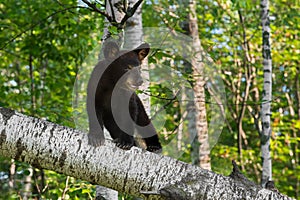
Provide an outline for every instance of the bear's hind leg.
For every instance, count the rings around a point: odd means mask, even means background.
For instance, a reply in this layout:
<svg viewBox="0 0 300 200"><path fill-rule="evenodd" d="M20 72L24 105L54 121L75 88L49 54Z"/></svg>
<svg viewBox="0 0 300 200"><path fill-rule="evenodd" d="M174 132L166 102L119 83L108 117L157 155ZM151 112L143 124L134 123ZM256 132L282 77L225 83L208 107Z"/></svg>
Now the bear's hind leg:
<svg viewBox="0 0 300 200"><path fill-rule="evenodd" d="M162 147L159 141L159 139L156 130L148 116L142 103L138 96L134 93L132 96L130 104L131 105L130 109L131 113L131 116L134 120L136 124L136 128L139 135L143 138L145 142L147 147L146 150L152 152L157 153L161 153L162 151Z"/></svg>
<svg viewBox="0 0 300 200"><path fill-rule="evenodd" d="M133 136L132 136L134 132L133 125L132 126L129 122L126 126L126 130L130 133L127 133L120 129L113 118L113 116L109 115L111 116L107 116L103 117L104 125L107 130L108 130L114 142L118 147L125 150L129 150L132 146L135 146L135 144Z"/></svg>

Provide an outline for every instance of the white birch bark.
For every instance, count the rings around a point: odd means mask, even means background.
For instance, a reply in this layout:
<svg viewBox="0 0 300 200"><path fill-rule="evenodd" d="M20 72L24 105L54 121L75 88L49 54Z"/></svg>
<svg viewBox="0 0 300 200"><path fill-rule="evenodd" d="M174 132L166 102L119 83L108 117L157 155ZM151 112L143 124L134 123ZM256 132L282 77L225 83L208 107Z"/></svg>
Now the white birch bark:
<svg viewBox="0 0 300 200"><path fill-rule="evenodd" d="M205 81L203 76L204 72L204 65L202 55L204 50L201 48L201 44L198 31L197 17L196 8L196 0L189 0L189 7L190 11L189 16L189 28L190 34L193 40L193 49L195 52L193 59L192 57L193 77L195 81L193 88L194 90L195 101L194 99L196 118L196 127L199 144L199 164L202 168L210 170L211 169L210 160L210 150L208 138L208 125L206 117L205 96L205 91L204 89L205 85Z"/></svg>
<svg viewBox="0 0 300 200"><path fill-rule="evenodd" d="M97 184L147 199L170 199L183 200L222 199L226 200L239 199L291 199L279 193L270 191L236 176L228 177L216 174L210 171L178 161L174 159L142 150L134 147L128 151L121 150L110 141L106 141L104 145L96 148L88 144L88 139L86 134L77 130L65 127L43 120L27 116L5 108L0 108L0 155L6 157L31 164L33 167L48 169Z"/></svg>
<svg viewBox="0 0 300 200"><path fill-rule="evenodd" d="M124 48L127 49L133 49L137 47L142 44L143 40L143 32L142 11L142 2L141 5L138 7L133 16L128 19L126 23L125 29L124 44ZM141 70L144 83L138 88L142 91L147 91L149 87L149 70L148 66L147 57L143 62L141 66ZM150 114L150 100L149 95L143 94L145 93L141 93L137 95L139 96L139 97L142 101L146 111L149 116ZM128 0L128 5L132 7L137 1L138 0Z"/></svg>
<svg viewBox="0 0 300 200"><path fill-rule="evenodd" d="M109 16L113 17L118 23L121 22L122 18L124 17L124 13L120 12L119 11L114 5L120 1L121 0L106 0L106 12L107 12ZM96 188L96 199L102 197L108 200L111 200L118 199L118 192L109 188L104 187L100 185L97 185ZM109 28L111 26L110 22L106 19L105 20L105 24L104 33L102 37L102 41L104 41L110 37ZM110 136L107 130L105 130L104 133L106 138L110 138Z"/></svg>
<svg viewBox="0 0 300 200"><path fill-rule="evenodd" d="M262 31L263 48L262 51L263 58L264 80L262 99L263 99L261 109L262 107L261 114L262 126L261 141L262 163L262 178L261 183L263 187L268 181L272 180L272 165L270 151L271 127L271 123L270 119L271 115L272 86L272 61L271 54L270 35L270 31L269 8L269 4L268 0L261 0L261 9Z"/></svg>

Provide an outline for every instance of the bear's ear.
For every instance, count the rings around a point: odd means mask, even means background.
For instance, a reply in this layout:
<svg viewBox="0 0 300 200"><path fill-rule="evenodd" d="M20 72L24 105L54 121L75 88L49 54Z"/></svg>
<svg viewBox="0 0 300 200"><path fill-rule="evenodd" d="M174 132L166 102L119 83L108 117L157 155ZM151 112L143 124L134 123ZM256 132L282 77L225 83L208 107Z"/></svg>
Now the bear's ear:
<svg viewBox="0 0 300 200"><path fill-rule="evenodd" d="M142 44L134 50L138 55L139 60L142 61L148 54L150 50L150 47L148 43L144 43Z"/></svg>
<svg viewBox="0 0 300 200"><path fill-rule="evenodd" d="M110 59L114 59L118 56L119 52L119 48L116 42L110 41L104 44L104 53L103 51L105 59L112 60Z"/></svg>

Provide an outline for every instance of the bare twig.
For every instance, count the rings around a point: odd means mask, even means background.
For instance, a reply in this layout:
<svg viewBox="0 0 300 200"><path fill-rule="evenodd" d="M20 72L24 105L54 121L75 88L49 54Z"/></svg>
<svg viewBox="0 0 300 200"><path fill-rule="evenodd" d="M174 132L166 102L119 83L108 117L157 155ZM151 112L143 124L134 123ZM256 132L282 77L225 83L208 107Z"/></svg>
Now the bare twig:
<svg viewBox="0 0 300 200"><path fill-rule="evenodd" d="M136 2L133 6L134 7L128 7L127 11L125 12L125 16L123 18L120 23L121 26L125 26L124 25L128 19L129 18L133 16L137 9L143 1L144 0L140 0Z"/></svg>
<svg viewBox="0 0 300 200"><path fill-rule="evenodd" d="M113 7L112 2L112 0L108 0L110 7L111 11L112 19L113 22L117 22L115 16Z"/></svg>
<svg viewBox="0 0 300 200"><path fill-rule="evenodd" d="M113 22L115 22L113 18L110 16L109 15L106 11L103 11L97 8L96 5L97 4L91 3L90 2L86 0L82 0L84 3L94 11L106 17L108 21L112 23Z"/></svg>

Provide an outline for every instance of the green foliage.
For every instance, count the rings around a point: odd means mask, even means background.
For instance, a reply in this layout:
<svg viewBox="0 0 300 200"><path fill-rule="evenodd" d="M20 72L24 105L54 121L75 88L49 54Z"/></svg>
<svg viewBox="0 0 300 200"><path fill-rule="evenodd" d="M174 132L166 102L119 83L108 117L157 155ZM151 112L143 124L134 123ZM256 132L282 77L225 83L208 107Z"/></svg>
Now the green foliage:
<svg viewBox="0 0 300 200"><path fill-rule="evenodd" d="M88 54L100 41L104 18L85 8L78 6L76 0L64 0L58 1L44 0L36 1L2 0L0 4L0 72L0 106L7 107L60 124L73 127L72 93L75 79L80 66L87 67L84 72L89 71L88 66L82 64ZM225 175L231 174L231 161L235 159L242 168L245 175L255 182L260 183L261 168L259 131L254 117L259 117L261 101L263 74L261 48L262 35L260 25L260 2L247 0L243 1L232 0L216 1L199 0L197 4L197 14L201 44L216 64L216 70L225 85L226 101L224 116L226 124L218 141L211 151L212 170ZM300 126L299 87L300 81L299 54L300 45L299 34L300 29L299 4L295 1L275 1L270 2L273 71L272 136L273 179L280 192L299 199L300 161ZM175 98L171 90L163 84L154 84L147 92L151 93L151 103L155 111L152 115L165 122L160 132L161 141L166 146L175 143L171 148L165 148L165 154L172 156L176 155L185 162L192 162L194 149L190 141L182 141L177 137L181 123L185 127L181 132L183 138L190 138L190 133L188 127L192 121L181 121L183 109L187 110L188 105L182 103L180 98ZM45 185L38 191L35 185L41 185L41 179L32 180L33 186L31 197L37 196L43 199L59 199L64 193L66 199L93 199L95 188L90 184L49 171L44 171ZM186 1L145 1L143 9L143 26L148 27L164 27L184 33L189 10ZM0 158L0 199L19 199L24 190L24 180L30 173L30 166L4 158ZM184 59L169 51L159 50L149 57L149 62L166 70L175 69L187 82L192 83L191 68L183 66ZM15 185L12 189L9 185L9 170L13 162L16 166ZM206 108L212 110L214 98L206 89ZM239 120L245 135L242 139L242 145L238 147ZM189 46L185 43L182 47L174 46L172 50L184 51ZM207 112L208 121L220 113ZM150 75L155 76L161 72L160 68L158 71L150 70ZM120 195L119 199L134 199L126 195ZM85 118L81 116L79 124L86 124ZM245 114L239 119L241 112L245 104ZM115 34L119 31L112 27L110 31ZM79 115L83 112L83 108L75 111ZM164 115L159 115L161 108L164 108ZM42 172L36 169L37 178ZM245 100L247 86L249 94Z"/></svg>
<svg viewBox="0 0 300 200"><path fill-rule="evenodd" d="M2 97L0 101L0 106L10 107L10 108L63 125L74 127L72 116L72 90L77 72L78 68L90 50L97 44L101 37L101 33L97 30L102 30L103 22L103 18L97 18L96 15L85 8L79 8L76 0L49 1L51 0L33 1L15 1L1 1L0 6L0 66L1 70L0 83L0 94ZM16 183L13 189L8 186L9 174L9 168L13 162L5 159L1 159L1 186L1 198L8 198L12 199L19 198L24 191L24 184L23 180L30 174L29 166L16 162ZM43 199L57 199L61 197L65 187L66 177L49 171L45 172L46 183L45 187L38 190L32 190L31 197L38 196ZM92 199L93 191L90 184L72 179L69 182L66 199ZM33 186L41 184L42 180L32 179Z"/></svg>
<svg viewBox="0 0 300 200"><path fill-rule="evenodd" d="M221 65L222 78L226 84L227 101L228 109L226 113L227 127L223 131L218 143L211 153L212 165L214 170L223 174L229 174L232 167L230 160L237 160L247 176L256 182L260 182L261 167L260 152L260 141L259 134L254 117L259 117L261 100L263 73L261 49L262 39L259 1L217 1L213 3L209 1L201 1L198 5L198 15L200 35L202 44L216 62ZM299 114L295 114L300 111L298 95L299 86L299 40L295 39L299 33L299 12L295 11L300 7L296 2L287 4L280 1L271 1L270 5L273 69L272 134L272 142L271 147L273 162L273 178L279 191L295 198L299 198L299 165L299 141L300 133L298 128ZM238 122L243 106L242 102L247 88L247 80L250 84L249 95L245 102L246 110L242 120L242 127L246 137L242 139L242 148L239 153L238 144Z"/></svg>
<svg viewBox="0 0 300 200"><path fill-rule="evenodd" d="M226 125L218 142L211 152L212 166L214 171L229 175L232 169L231 160L237 160L247 176L256 182L260 182L261 167L259 131L256 122L259 118L261 99L263 75L261 50L262 40L260 12L260 1L198 1L197 6L199 33L202 46L220 67L219 72L225 84L227 107L225 111ZM300 135L299 128L299 86L300 82L299 55L299 11L299 4L293 2L271 1L270 5L273 67L273 78L272 125L273 129L271 146L273 161L273 178L279 191L299 200L299 139ZM180 31L184 31L179 27L186 18L187 14L180 3L167 4L163 1L152 1L144 7L152 14L144 13L144 18L148 19L143 23L147 26L165 26ZM241 119L242 127L246 137L242 139L242 146L238 149L238 124L243 105L246 105L245 112ZM248 86L250 95L244 99ZM211 105L208 97L207 108ZM213 116L208 113L208 120ZM191 159L182 158L186 161ZM150 11L152 8L154 13Z"/></svg>

